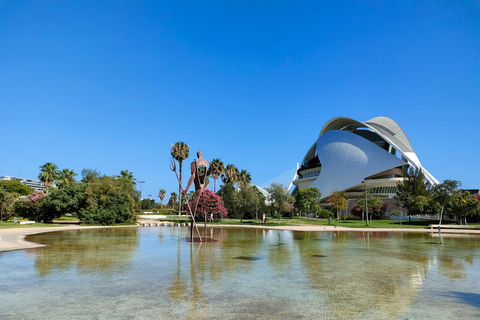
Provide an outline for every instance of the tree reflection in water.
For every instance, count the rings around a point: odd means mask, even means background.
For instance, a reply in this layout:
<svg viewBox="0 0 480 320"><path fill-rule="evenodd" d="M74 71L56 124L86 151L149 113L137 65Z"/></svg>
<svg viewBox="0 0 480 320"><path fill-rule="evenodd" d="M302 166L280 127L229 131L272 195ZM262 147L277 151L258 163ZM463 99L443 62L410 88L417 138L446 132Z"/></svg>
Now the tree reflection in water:
<svg viewBox="0 0 480 320"><path fill-rule="evenodd" d="M110 228L75 230L58 232L54 232L28 236L27 240L49 245L51 247L29 250L35 256L35 268L40 275L45 276L56 270L64 270L76 267L79 273L84 273L99 272L109 274L128 268L132 255L139 243L139 230L135 227L124 227L120 228Z"/></svg>
<svg viewBox="0 0 480 320"><path fill-rule="evenodd" d="M151 301L148 307L161 309L167 317L210 318L237 318L246 315L262 318L290 318L294 317L342 319L346 318L385 319L409 317L420 299L434 300L439 297L456 301L461 314L465 301L475 299L480 293L469 287L451 287L453 280L467 284L473 266L480 261L480 237L444 238L444 244L438 244L438 238L427 234L375 232L309 232L227 228L209 228L200 231L218 242L192 243L185 241L186 232L178 228L148 228L148 233L163 239L151 241L145 228L124 228L72 231L64 233L61 237L53 233L29 238L53 246L33 251L37 273L44 276L55 271L76 267L79 272L108 274L128 270L133 263L137 269L129 271L135 278L124 276L144 299L142 294ZM124 297L132 297L132 289L125 283ZM435 293L426 291L433 281L429 277L435 279ZM149 244L139 245L139 234ZM133 254L140 245L138 256ZM136 300L136 304L141 304L143 300Z"/></svg>

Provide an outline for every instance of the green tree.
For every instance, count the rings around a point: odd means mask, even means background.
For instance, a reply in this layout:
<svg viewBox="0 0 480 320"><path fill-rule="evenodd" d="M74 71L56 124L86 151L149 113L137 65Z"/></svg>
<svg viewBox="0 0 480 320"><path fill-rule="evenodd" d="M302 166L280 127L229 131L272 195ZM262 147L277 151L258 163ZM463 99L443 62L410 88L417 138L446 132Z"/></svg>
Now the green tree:
<svg viewBox="0 0 480 320"><path fill-rule="evenodd" d="M86 204L85 208L80 209L78 213L79 218L83 224L94 224L107 225L115 223L120 223L130 221L135 221L134 209L138 201L138 196L134 189L133 184L127 184L114 177L104 176L87 184L85 191L85 197Z"/></svg>
<svg viewBox="0 0 480 320"><path fill-rule="evenodd" d="M134 185L136 184L135 180L136 180L133 175L133 172L131 172L128 170L121 170L120 173L119 179L125 181Z"/></svg>
<svg viewBox="0 0 480 320"><path fill-rule="evenodd" d="M234 187L238 179L239 171L233 164L228 164L225 169L224 174L222 174L222 180L226 185L227 183Z"/></svg>
<svg viewBox="0 0 480 320"><path fill-rule="evenodd" d="M271 201L272 205L272 206L277 213L277 217L279 223L280 217L282 213L287 211L286 205L287 205L290 199L290 194L286 187L283 186L283 184L272 183L268 191L269 191L269 200Z"/></svg>
<svg viewBox="0 0 480 320"><path fill-rule="evenodd" d="M241 170L238 175L238 183L241 189L246 189L249 187L251 180L251 174L245 170Z"/></svg>
<svg viewBox="0 0 480 320"><path fill-rule="evenodd" d="M477 198L476 198L468 192L459 193L455 194L451 199L450 204L449 203L451 213L455 216L460 223L463 221L467 225L467 217L471 217L477 215L478 215L480 207L480 203Z"/></svg>
<svg viewBox="0 0 480 320"><path fill-rule="evenodd" d="M223 162L219 160L221 159L215 158L217 159L213 159L210 163L210 167L209 170L214 180L214 193L216 193L217 180L219 179L221 174L225 171L225 168Z"/></svg>
<svg viewBox="0 0 480 320"><path fill-rule="evenodd" d="M95 169L85 169L85 167L82 171L82 183L89 183L94 181L102 177L102 174L98 171Z"/></svg>
<svg viewBox="0 0 480 320"><path fill-rule="evenodd" d="M152 199L144 199L140 201L140 208L143 210L148 210L153 209L154 205L155 205L155 201Z"/></svg>
<svg viewBox="0 0 480 320"><path fill-rule="evenodd" d="M21 200L15 202L15 213L27 219L38 222L43 221L47 223L53 220L48 217L50 216L44 216L45 211L42 208L43 199L47 196L42 192L33 192L25 197Z"/></svg>
<svg viewBox="0 0 480 320"><path fill-rule="evenodd" d="M430 189L431 187L425 178L425 176L422 170L415 170L414 168L410 168L407 174L402 181L397 183L397 192L395 197L400 205L408 211L409 217L409 221L411 221L411 214L419 214L418 210L423 209L424 211L426 207L420 204L424 203L425 198L431 198L431 194ZM422 198L415 199L420 196Z"/></svg>
<svg viewBox="0 0 480 320"><path fill-rule="evenodd" d="M61 170L63 171L59 171L56 180L57 186L58 184L59 189L62 189L66 188L69 184L76 183L76 181L74 177L78 174L73 171L74 170L66 169Z"/></svg>
<svg viewBox="0 0 480 320"><path fill-rule="evenodd" d="M16 193L7 192L0 190L0 221L8 220L14 213L15 211L15 202L19 199L19 195L20 194Z"/></svg>
<svg viewBox="0 0 480 320"><path fill-rule="evenodd" d="M175 192L171 192L171 195L169 199L168 204L170 204L172 208L173 209L176 203L177 199L177 194Z"/></svg>
<svg viewBox="0 0 480 320"><path fill-rule="evenodd" d="M347 202L347 198L345 192L336 190L329 195L328 202L331 207L337 212L337 220L340 220L340 211L346 209Z"/></svg>
<svg viewBox="0 0 480 320"><path fill-rule="evenodd" d="M461 186L461 181L451 180L444 180L444 182L440 184L435 185L433 188L433 201L434 205L437 204L440 208L440 217L439 224L441 224L442 219L444 210L447 209L449 212L451 202L453 197L457 196L460 192L457 188Z"/></svg>
<svg viewBox="0 0 480 320"><path fill-rule="evenodd" d="M40 165L40 170L39 179L44 183L47 190L48 191L51 187L54 181L57 179L58 175L58 166L51 162L48 162L41 166Z"/></svg>
<svg viewBox="0 0 480 320"><path fill-rule="evenodd" d="M375 214L378 216L378 213L381 212L381 209L384 203L381 197L374 195L372 195L367 189L367 195L365 200L365 192L364 194L357 202L360 207L364 210L368 207L369 218L368 216L367 219L371 221Z"/></svg>
<svg viewBox="0 0 480 320"><path fill-rule="evenodd" d="M2 180L4 181L0 181L0 191L3 191L9 193L16 193L20 195L27 195L33 192L33 189L21 183L20 181L16 180Z"/></svg>
<svg viewBox="0 0 480 320"><path fill-rule="evenodd" d="M42 208L41 208L45 215L49 217L48 219L52 220L67 214L71 214L78 213L82 209L86 209L86 197L85 192L88 184L72 184L74 183L68 185L62 189L53 190L43 199Z"/></svg>
<svg viewBox="0 0 480 320"><path fill-rule="evenodd" d="M320 208L318 204L320 201L321 193L317 188L313 187L309 187L297 191L294 197L295 200L294 205L300 212L304 212L308 220L308 215L311 211L317 213Z"/></svg>
<svg viewBox="0 0 480 320"><path fill-rule="evenodd" d="M182 200L181 202L182 194L182 165L183 161L189 157L189 155L190 147L186 144L183 142L176 142L175 144L171 145L171 155L174 159L178 161L179 165L179 200L178 215L182 214L181 213L181 206Z"/></svg>
<svg viewBox="0 0 480 320"><path fill-rule="evenodd" d="M235 217L240 218L241 222L244 218L247 219L257 218L256 214L258 211L263 212L266 210L265 203L265 198L256 186L243 184L244 185L240 189L236 194L236 208Z"/></svg>
<svg viewBox="0 0 480 320"><path fill-rule="evenodd" d="M163 207L163 200L164 200L166 196L166 191L164 189L160 189L162 190L159 190L159 192L158 196L161 202L161 206Z"/></svg>
<svg viewBox="0 0 480 320"><path fill-rule="evenodd" d="M226 183L220 187L220 189L217 193L223 200L225 208L226 208L229 214L229 217L234 218L237 216L237 206L236 201L237 203L237 197L235 189L231 184Z"/></svg>

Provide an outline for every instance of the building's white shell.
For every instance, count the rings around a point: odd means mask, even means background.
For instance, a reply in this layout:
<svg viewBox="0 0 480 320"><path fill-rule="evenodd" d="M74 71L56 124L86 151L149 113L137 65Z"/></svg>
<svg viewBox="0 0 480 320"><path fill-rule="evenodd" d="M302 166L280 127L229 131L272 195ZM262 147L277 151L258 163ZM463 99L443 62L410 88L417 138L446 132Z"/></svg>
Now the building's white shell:
<svg viewBox="0 0 480 320"><path fill-rule="evenodd" d="M362 181L368 183L369 187L394 186L400 180L409 166L423 171L429 183L433 185L439 183L421 164L404 132L396 122L386 117L379 117L363 122L343 117L338 117L330 120L323 127L317 140L307 153L298 172L298 176L294 183L300 189L307 187L318 187L324 199L334 191L352 191L361 188Z"/></svg>

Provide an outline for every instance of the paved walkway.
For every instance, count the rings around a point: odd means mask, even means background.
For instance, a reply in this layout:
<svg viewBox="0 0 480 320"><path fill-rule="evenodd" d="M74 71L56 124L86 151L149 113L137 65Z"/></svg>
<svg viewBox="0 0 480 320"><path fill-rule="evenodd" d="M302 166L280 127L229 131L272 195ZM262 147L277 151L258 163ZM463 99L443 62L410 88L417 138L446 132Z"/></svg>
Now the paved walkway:
<svg viewBox="0 0 480 320"><path fill-rule="evenodd" d="M98 228L106 228L103 226L90 226L68 225L63 226L53 227L40 227L18 228L10 228L0 229L0 252L42 247L46 246L45 245L28 241L27 242L24 238L29 235L41 233L58 231L69 230L85 229Z"/></svg>

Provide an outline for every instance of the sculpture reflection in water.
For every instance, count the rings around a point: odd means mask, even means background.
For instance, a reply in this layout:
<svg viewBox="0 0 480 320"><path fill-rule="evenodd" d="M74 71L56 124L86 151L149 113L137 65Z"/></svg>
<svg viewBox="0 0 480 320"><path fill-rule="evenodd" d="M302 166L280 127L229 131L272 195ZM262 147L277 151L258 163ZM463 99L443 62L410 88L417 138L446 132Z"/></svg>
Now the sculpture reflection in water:
<svg viewBox="0 0 480 320"><path fill-rule="evenodd" d="M404 317L411 309L424 285L427 274L433 270L451 279L466 277L465 268L479 258L478 248L480 238L466 238L462 252L455 251L456 245L445 244L441 245L433 238L426 235L372 232L330 232L326 233L310 232L254 230L238 229L233 237L225 237L217 245L221 248L199 244L190 251L188 276L182 275L179 267L171 285L177 289L169 292L171 299L189 301L189 317L208 317L213 306L219 308L228 303L227 297L249 301L245 311L251 315L262 316L267 309L270 318L295 316L299 306L284 297L285 293L279 295L278 290L288 288L288 295L306 294L305 298L296 297L293 301L304 299L316 307L305 316L328 315L332 318L371 318L390 319ZM222 286L222 296L207 294L203 287L212 285ZM232 231L227 229L213 228L215 238L222 239L221 232ZM242 281L249 281L244 289ZM176 263L180 264L180 254Z"/></svg>
<svg viewBox="0 0 480 320"><path fill-rule="evenodd" d="M208 167L210 162L204 159L203 158L201 150L196 153L198 158L191 163L191 176L185 189L184 190L181 184L181 181L176 171L175 159L171 158L171 164L170 168L175 174L179 183L180 189L184 197L185 197L193 181L195 187L195 191L191 203L187 202L187 206L188 212L190 216L191 221L190 236L190 242L194 241L193 234L193 228L195 227L198 235L198 239L201 243L202 239L195 220L195 213L197 209L199 200L206 188L206 182L209 171Z"/></svg>

